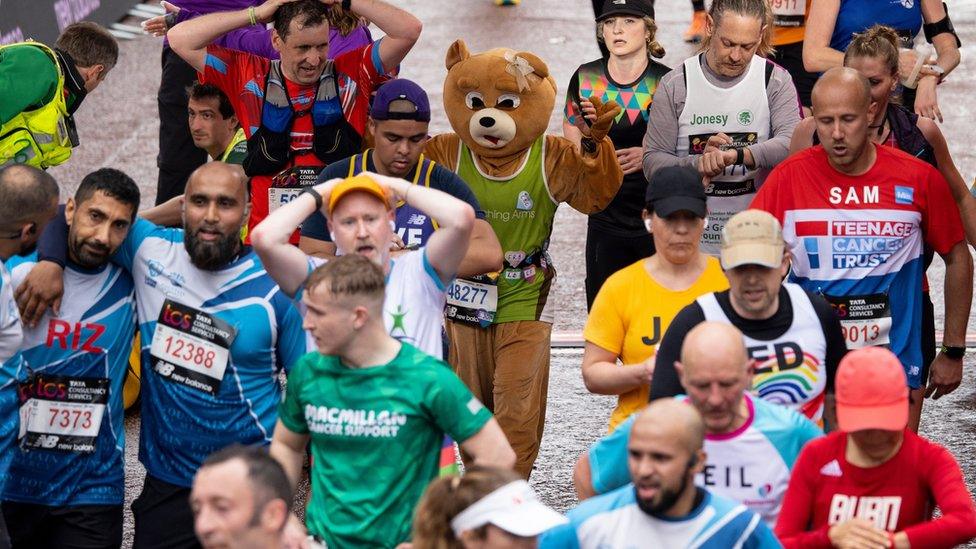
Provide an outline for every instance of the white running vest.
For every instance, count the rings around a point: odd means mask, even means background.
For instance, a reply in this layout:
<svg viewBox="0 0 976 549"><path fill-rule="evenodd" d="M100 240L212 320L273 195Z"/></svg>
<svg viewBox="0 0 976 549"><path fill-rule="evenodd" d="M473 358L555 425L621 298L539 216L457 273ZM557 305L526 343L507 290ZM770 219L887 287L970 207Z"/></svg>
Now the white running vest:
<svg viewBox="0 0 976 549"><path fill-rule="evenodd" d="M682 157L702 153L709 137L721 132L731 137L735 148L741 148L768 140L771 128L769 103L766 90L765 71L766 59L754 55L744 78L732 88L724 89L711 84L706 78L700 65L699 55L685 60L684 67L686 78L686 98L684 107L678 119L678 135L676 155ZM727 167L722 175L712 178L711 184L706 187L708 220L700 246L704 253L715 256L719 254L723 229L730 216L747 209L769 170L758 170L736 165Z"/></svg>
<svg viewBox="0 0 976 549"><path fill-rule="evenodd" d="M826 362L826 341L820 320L807 294L796 284L784 283L792 304L793 317L791 326L778 338L771 340L757 340L744 333L743 337L749 356L756 360L756 370L753 383L753 393L763 400L791 408L815 422L822 421L824 393L827 379ZM697 299L707 321L715 321L732 324L712 292Z"/></svg>

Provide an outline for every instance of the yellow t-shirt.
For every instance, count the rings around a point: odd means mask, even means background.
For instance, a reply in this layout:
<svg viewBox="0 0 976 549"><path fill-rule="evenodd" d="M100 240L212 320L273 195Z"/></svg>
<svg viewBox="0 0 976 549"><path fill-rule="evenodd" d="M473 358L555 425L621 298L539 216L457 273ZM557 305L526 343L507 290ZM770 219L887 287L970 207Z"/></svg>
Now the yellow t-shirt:
<svg viewBox="0 0 976 549"><path fill-rule="evenodd" d="M593 303L583 334L586 341L616 354L622 363L628 365L642 362L654 354L670 323L679 311L703 294L725 290L730 287L717 258L708 257L706 267L694 284L682 291L673 291L662 286L649 275L642 260L620 270L606 280ZM648 403L649 385L644 385L638 389L619 395L617 405L610 418L610 431Z"/></svg>

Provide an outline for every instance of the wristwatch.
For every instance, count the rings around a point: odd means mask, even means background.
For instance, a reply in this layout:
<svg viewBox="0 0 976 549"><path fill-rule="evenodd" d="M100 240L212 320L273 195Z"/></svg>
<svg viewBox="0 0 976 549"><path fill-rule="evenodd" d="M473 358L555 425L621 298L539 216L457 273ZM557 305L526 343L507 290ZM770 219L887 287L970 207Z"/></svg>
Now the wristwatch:
<svg viewBox="0 0 976 549"><path fill-rule="evenodd" d="M316 205L316 211L321 210L323 206L323 199L320 193L313 188L315 187L308 187L301 193L310 195L314 198Z"/></svg>
<svg viewBox="0 0 976 549"><path fill-rule="evenodd" d="M942 345L940 351L943 354L948 358L956 360L962 359L964 356L966 351L966 347L952 346Z"/></svg>

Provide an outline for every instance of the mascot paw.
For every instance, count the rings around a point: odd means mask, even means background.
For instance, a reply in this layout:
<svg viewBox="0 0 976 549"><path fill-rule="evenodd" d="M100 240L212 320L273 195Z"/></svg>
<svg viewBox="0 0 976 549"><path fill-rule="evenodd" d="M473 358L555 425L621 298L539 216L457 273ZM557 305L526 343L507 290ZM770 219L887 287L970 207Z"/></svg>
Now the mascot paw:
<svg viewBox="0 0 976 549"><path fill-rule="evenodd" d="M589 129L589 137L598 142L603 140L606 137L616 118L622 111L621 107L617 103L611 100L604 104L598 97L590 97L589 99L596 111L597 118L592 124Z"/></svg>

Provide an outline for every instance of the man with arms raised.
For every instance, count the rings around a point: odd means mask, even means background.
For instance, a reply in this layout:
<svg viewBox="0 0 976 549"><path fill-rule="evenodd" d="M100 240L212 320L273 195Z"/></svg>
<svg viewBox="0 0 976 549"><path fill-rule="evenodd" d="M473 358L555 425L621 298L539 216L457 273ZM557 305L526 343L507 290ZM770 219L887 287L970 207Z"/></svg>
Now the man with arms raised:
<svg viewBox="0 0 976 549"><path fill-rule="evenodd" d="M625 549L639 544L645 547L698 547L713 549L733 547L756 548L781 547L769 529L756 514L736 502L695 485L694 478L706 468L706 453L703 449L705 426L696 409L673 399L662 399L653 403L636 417L626 445L625 470L629 476L625 485L607 494L587 500L568 513L570 524L552 529L540 540L540 548Z"/></svg>
<svg viewBox="0 0 976 549"><path fill-rule="evenodd" d="M283 465L294 487L298 485L309 440L312 445L312 498L305 518L310 532L331 547L393 547L409 538L413 511L428 483L437 476L441 441L446 433L478 464L509 468L516 458L496 421L446 364L421 352L415 347L390 336L384 324L384 271L374 262L360 254L351 254L334 259L313 271L306 282L302 300L306 310L304 323L319 350L304 357L292 368L270 451Z"/></svg>
<svg viewBox="0 0 976 549"><path fill-rule="evenodd" d="M813 112L821 144L793 155L774 170L751 206L772 213L783 225L785 242L793 257L790 279L805 289L823 295L838 311L849 349L880 345L890 348L902 361L913 396L909 428L917 431L924 394L938 398L955 390L961 381L965 336L972 296L973 264L965 239L958 210L945 179L932 166L898 150L872 143L867 134L877 104L871 102L869 81L853 68L839 67L825 72L813 89ZM923 364L921 321L924 255L926 245L945 260L945 320L942 350L931 364Z"/></svg>
<svg viewBox="0 0 976 549"><path fill-rule="evenodd" d="M687 396L686 403L698 410L704 420L706 463L695 480L697 484L725 497L743 504L761 516L770 528L775 524L794 462L804 444L822 435L821 430L798 412L751 396L748 391L752 384L754 361L748 358L741 332L731 325L717 322L703 322L692 329L684 341L680 362L676 366ZM608 492L627 483L626 446L635 415L610 435L599 441L577 463L574 473L574 483L581 498Z"/></svg>
<svg viewBox="0 0 976 549"><path fill-rule="evenodd" d="M407 180L414 184L442 191L471 205L476 213L468 252L458 268L458 276L474 276L501 269L502 263L502 252L495 233L487 222L474 194L463 180L453 172L427 158L422 153L427 139L431 112L426 92L415 83L405 79L396 79L380 86L372 103L367 130L373 138L374 147L354 156L333 163L320 174L319 183L337 178L350 177L366 171ZM437 219L402 202L398 202L395 215L397 240L406 248L417 248L426 245L429 238L440 225ZM302 224L299 248L309 254L323 257L334 256L336 252L335 244L331 241L323 212L316 212Z"/></svg>
<svg viewBox="0 0 976 549"><path fill-rule="evenodd" d="M168 34L172 49L204 76L203 81L218 86L230 99L248 139L248 155L243 164L248 175L253 176L254 205L248 224L249 232L269 214L314 184L319 172L330 163L361 151L370 95L386 74L393 72L420 36L422 25L414 16L382 0L269 0L256 8L205 15L176 25ZM387 35L373 43L328 61L329 33L329 11L338 4L375 24ZM211 44L224 33L251 24L273 22L272 42L281 59L273 61L260 57ZM298 243L297 231L290 240Z"/></svg>

